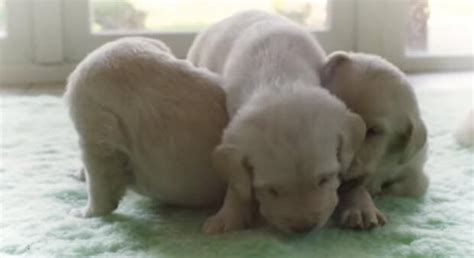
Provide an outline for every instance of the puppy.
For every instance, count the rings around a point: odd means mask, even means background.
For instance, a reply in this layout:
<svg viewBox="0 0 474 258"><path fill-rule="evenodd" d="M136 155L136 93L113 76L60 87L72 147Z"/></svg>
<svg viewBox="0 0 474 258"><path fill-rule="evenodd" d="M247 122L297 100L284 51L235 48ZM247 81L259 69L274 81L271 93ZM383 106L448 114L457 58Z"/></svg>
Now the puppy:
<svg viewBox="0 0 474 258"><path fill-rule="evenodd" d="M196 68L188 62L176 59L164 44L156 40L141 38L125 38L106 44L89 54L77 67L69 77L65 97L68 103L71 118L79 136L88 188L88 205L79 215L86 217L106 215L116 208L127 186L139 193L170 204L189 206L199 206L215 204L222 201L225 191L225 184L214 172L211 165L211 154L215 146L219 143L222 132L228 121L225 106L225 95L216 76L204 70Z"/></svg>
<svg viewBox="0 0 474 258"><path fill-rule="evenodd" d="M362 143L365 133L365 125L360 117L350 112L344 104L321 87L319 73L323 65L325 55L318 43L310 33L287 19L257 11L247 11L233 16L211 27L198 36L190 50L188 57L194 64L207 68L222 75L230 123L224 131L221 144L215 149L213 156L214 165L228 185L224 202L220 210L206 221L203 230L208 233L217 233L241 229L251 224L257 212L271 224L284 232L303 232L324 225L338 203L337 189L339 185L339 175L346 173L354 154Z"/></svg>
<svg viewBox="0 0 474 258"><path fill-rule="evenodd" d="M471 109L467 115L465 117L459 124L455 132L455 137L459 144L465 147L473 147L474 145L474 109Z"/></svg>
<svg viewBox="0 0 474 258"><path fill-rule="evenodd" d="M387 220L376 208L370 196L380 194L390 194L408 196L419 196L424 194L428 185L428 179L423 170L426 158L427 142L427 130L421 118L415 95L405 75L397 68L382 58L371 55L339 52L335 52L329 56L322 75L325 87L336 96L345 102L350 109L361 116L366 124L367 130L364 144L358 152L349 170L352 177L358 176L357 180L349 180L345 178L340 190L340 203L338 208L342 225L352 228L368 228L384 224Z"/></svg>

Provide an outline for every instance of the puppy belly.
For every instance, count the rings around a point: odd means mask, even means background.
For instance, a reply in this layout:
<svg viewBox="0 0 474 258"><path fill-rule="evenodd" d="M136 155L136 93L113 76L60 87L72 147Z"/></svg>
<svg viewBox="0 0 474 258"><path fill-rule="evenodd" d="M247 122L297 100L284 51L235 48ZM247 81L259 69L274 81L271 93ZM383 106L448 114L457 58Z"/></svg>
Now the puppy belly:
<svg viewBox="0 0 474 258"><path fill-rule="evenodd" d="M175 205L195 207L206 206L217 204L223 200L225 192L225 184L215 175L213 175L211 170L202 169L197 166L193 169L189 169L188 166L184 166L169 164L169 166L161 164L159 165L154 162L150 164L145 164L141 163L140 167L134 166L130 188L138 193L162 202Z"/></svg>

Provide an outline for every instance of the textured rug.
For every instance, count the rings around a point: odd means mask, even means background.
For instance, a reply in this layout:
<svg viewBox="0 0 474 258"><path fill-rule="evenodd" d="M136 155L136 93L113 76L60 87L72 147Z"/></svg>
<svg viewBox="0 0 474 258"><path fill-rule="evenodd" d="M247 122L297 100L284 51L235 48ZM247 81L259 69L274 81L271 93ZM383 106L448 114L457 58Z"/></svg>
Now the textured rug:
<svg viewBox="0 0 474 258"><path fill-rule="evenodd" d="M429 129L430 153L426 169L431 179L431 184L427 195L420 199L409 199L385 197L376 200L378 207L387 215L389 222L386 226L369 231L341 230L331 223L321 230L304 235L286 236L270 229L251 230L223 235L209 236L201 234L200 229L204 219L211 211L186 210L165 206L129 192L113 215L102 218L80 219L69 215L70 210L85 206L87 198L85 185L70 176L81 166L77 137L70 123L61 98L43 95L27 96L1 95L0 242L0 257L18 256L39 257L201 257L286 257L474 257L474 155L472 150L461 148L451 136L456 124L473 104L473 84L471 75L453 75L444 76L416 76L411 78L415 85L423 115Z"/></svg>

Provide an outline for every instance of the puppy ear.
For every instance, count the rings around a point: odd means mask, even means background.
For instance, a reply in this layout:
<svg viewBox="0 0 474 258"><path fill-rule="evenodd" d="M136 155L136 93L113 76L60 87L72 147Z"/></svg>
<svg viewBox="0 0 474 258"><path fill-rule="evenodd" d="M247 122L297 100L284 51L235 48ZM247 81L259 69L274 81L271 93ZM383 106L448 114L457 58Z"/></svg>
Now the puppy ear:
<svg viewBox="0 0 474 258"><path fill-rule="evenodd" d="M247 159L235 146L222 144L215 148L212 156L212 160L214 168L228 184L229 187L232 187L242 200L252 200L252 177L253 173L252 168Z"/></svg>
<svg viewBox="0 0 474 258"><path fill-rule="evenodd" d="M348 53L341 51L335 51L328 56L322 70L321 74L323 86L326 86L333 77L335 73L335 72L339 66L348 61L350 61L350 57Z"/></svg>
<svg viewBox="0 0 474 258"><path fill-rule="evenodd" d="M406 139L406 144L403 152L400 158L399 163L401 164L405 163L409 161L425 146L427 139L427 131L426 127L421 119L417 118L410 118L410 123L408 129L406 133L407 134Z"/></svg>
<svg viewBox="0 0 474 258"><path fill-rule="evenodd" d="M350 170L351 165L355 156L361 147L365 139L366 129L365 123L360 116L351 112L348 112L346 123L345 130L339 139L338 157L341 167L341 179L346 180L358 177L359 175L354 174L352 170Z"/></svg>

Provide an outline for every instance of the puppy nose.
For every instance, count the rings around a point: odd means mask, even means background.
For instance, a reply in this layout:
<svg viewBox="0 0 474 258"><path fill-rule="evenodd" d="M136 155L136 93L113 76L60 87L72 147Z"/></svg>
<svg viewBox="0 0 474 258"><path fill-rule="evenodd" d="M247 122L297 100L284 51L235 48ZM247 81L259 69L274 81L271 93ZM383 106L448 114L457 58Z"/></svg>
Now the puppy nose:
<svg viewBox="0 0 474 258"><path fill-rule="evenodd" d="M315 226L316 225L299 225L297 226L292 226L291 228L293 232L300 233L307 233L311 231Z"/></svg>

